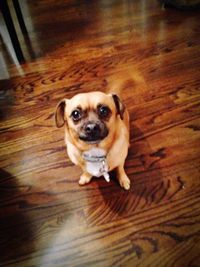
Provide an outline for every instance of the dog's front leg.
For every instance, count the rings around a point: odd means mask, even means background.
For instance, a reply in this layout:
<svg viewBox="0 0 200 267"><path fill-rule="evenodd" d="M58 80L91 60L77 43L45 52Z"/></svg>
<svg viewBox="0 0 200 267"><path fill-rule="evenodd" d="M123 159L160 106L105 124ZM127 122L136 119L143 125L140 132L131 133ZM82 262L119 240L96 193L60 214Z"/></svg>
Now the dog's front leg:
<svg viewBox="0 0 200 267"><path fill-rule="evenodd" d="M126 174L124 168L124 167L125 166L121 165L117 167L117 177L121 186L122 187L127 190L131 189L130 188L130 180Z"/></svg>
<svg viewBox="0 0 200 267"><path fill-rule="evenodd" d="M83 173L80 178L79 183L79 185L83 185L89 183L91 181L92 177L92 175L86 172L83 172Z"/></svg>

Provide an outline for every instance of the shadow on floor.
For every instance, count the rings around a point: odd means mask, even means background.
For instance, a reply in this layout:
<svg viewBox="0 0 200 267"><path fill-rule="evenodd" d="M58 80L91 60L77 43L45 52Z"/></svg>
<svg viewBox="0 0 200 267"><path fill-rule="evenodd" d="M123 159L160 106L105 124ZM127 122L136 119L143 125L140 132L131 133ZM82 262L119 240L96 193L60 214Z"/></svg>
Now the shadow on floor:
<svg viewBox="0 0 200 267"><path fill-rule="evenodd" d="M1 261L2 266L6 266L5 262L9 262L15 260L16 258L29 253L34 249L34 243L31 241L33 237L34 233L34 229L29 217L27 215L26 210L29 206L28 202L24 198L22 199L20 195L20 191L23 188L18 185L16 177L15 177L6 171L0 168L0 178L1 176L0 185L0 194L1 198L0 209L0 236L1 244L0 242L1 258L0 263Z"/></svg>

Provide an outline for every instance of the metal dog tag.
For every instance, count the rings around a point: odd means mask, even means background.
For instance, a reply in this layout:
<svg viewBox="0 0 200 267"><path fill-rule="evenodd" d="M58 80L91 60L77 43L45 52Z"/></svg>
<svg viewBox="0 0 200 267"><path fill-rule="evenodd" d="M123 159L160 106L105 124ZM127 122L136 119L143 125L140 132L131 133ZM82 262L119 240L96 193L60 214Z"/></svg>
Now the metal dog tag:
<svg viewBox="0 0 200 267"><path fill-rule="evenodd" d="M109 182L110 180L110 178L108 172L109 169L108 166L106 159L106 155L104 150L98 148L94 148L90 150L83 153L83 158L86 162L86 168L88 173L89 173L93 176L98 177L103 176L106 181Z"/></svg>

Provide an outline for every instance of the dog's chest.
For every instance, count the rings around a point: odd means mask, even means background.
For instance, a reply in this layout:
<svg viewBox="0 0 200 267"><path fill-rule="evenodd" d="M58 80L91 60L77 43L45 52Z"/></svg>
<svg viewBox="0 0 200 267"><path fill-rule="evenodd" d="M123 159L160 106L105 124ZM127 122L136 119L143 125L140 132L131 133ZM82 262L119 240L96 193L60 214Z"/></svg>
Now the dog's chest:
<svg viewBox="0 0 200 267"><path fill-rule="evenodd" d="M106 157L106 154L104 150L99 148L93 148L89 150L84 152L82 155L83 158L86 164L86 168L87 172L93 176L97 177L104 176L105 180L108 182L110 181L108 171L109 169Z"/></svg>

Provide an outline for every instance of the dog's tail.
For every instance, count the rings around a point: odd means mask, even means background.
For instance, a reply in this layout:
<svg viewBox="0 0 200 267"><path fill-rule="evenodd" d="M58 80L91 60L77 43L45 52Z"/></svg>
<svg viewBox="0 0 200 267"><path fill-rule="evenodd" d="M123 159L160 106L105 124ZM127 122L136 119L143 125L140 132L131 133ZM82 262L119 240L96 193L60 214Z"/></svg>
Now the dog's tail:
<svg viewBox="0 0 200 267"><path fill-rule="evenodd" d="M127 69L121 70L120 72L116 72L108 77L107 79L108 85L106 92L107 93L112 94L116 94L121 99L127 99L127 96L131 96L139 94L143 93L141 92L145 90L146 90L146 84L144 78L141 73L137 70L133 68L129 68Z"/></svg>

